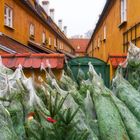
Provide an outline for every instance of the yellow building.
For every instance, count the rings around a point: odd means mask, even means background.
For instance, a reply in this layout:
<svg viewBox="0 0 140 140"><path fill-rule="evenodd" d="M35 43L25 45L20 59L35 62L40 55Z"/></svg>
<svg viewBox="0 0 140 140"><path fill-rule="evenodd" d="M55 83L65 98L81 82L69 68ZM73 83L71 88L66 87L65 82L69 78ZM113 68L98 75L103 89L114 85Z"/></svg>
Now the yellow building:
<svg viewBox="0 0 140 140"><path fill-rule="evenodd" d="M39 75L45 78L45 72L40 70L41 66L44 66L44 68L51 68L58 78L61 76L61 73L64 66L64 57L70 58L74 57L74 51L73 47L62 30L56 25L53 19L53 13L50 14L50 17L47 13L47 5L48 1L46 0L43 1L43 8L38 4L38 0L0 0L0 54L2 58L3 64L7 67L13 69L13 70L17 68L19 64L22 65L24 71L27 76L35 75L35 80L37 81ZM49 11L53 12L54 10Z"/></svg>
<svg viewBox="0 0 140 140"><path fill-rule="evenodd" d="M117 66L121 62L126 58L126 54L128 50L130 40L138 46L140 46L140 39L139 41L140 35L140 15L139 17L140 10L139 6L140 4L140 0L107 0L107 1L97 24L87 48L87 54L92 57L96 57L110 64L110 75L112 79L112 75L113 76Z"/></svg>
<svg viewBox="0 0 140 140"><path fill-rule="evenodd" d="M12 41L24 45L21 47L29 48L25 51L23 48L23 52L31 50L31 52L42 53L55 53L59 51L68 54L73 54L74 50L72 46L66 36L63 32L55 23L52 18L46 13L44 8L43 8L38 4L37 0L0 0L0 42L4 47L8 47L8 44L4 43L6 42L6 37L12 39ZM16 52L14 53L22 53L22 49L18 50L16 46L16 50L15 48L9 48L14 51ZM7 52L4 48L0 48L0 50ZM48 3L44 0L44 5Z"/></svg>

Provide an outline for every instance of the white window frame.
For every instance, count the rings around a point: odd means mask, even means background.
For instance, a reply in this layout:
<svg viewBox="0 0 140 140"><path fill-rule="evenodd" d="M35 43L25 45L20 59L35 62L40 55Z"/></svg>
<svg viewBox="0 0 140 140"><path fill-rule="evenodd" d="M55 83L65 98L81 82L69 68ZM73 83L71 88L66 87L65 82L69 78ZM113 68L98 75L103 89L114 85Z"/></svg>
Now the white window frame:
<svg viewBox="0 0 140 140"><path fill-rule="evenodd" d="M35 28L34 24L31 23L29 27L29 32L30 36L35 36Z"/></svg>
<svg viewBox="0 0 140 140"><path fill-rule="evenodd" d="M51 47L52 43L51 37L49 37L49 38L48 43Z"/></svg>
<svg viewBox="0 0 140 140"><path fill-rule="evenodd" d="M60 45L60 49L63 50L63 43L61 42L58 44Z"/></svg>
<svg viewBox="0 0 140 140"><path fill-rule="evenodd" d="M97 46L99 49L101 44L100 37L98 37L98 38Z"/></svg>
<svg viewBox="0 0 140 140"><path fill-rule="evenodd" d="M42 32L42 43L46 43L46 36L45 32Z"/></svg>
<svg viewBox="0 0 140 140"><path fill-rule="evenodd" d="M4 24L9 27L12 28L13 28L13 9L6 5L5 4L4 11Z"/></svg>
<svg viewBox="0 0 140 140"><path fill-rule="evenodd" d="M54 40L54 47L57 48L57 46L56 43L57 45L56 41L57 41L55 37Z"/></svg>
<svg viewBox="0 0 140 140"><path fill-rule="evenodd" d="M127 20L127 0L121 0L121 23L128 21Z"/></svg>
<svg viewBox="0 0 140 140"><path fill-rule="evenodd" d="M107 29L105 24L104 26L104 27L103 31L104 29L103 37L104 42L105 41L107 37Z"/></svg>
<svg viewBox="0 0 140 140"><path fill-rule="evenodd" d="M78 44L77 49L80 50L80 46Z"/></svg>
<svg viewBox="0 0 140 140"><path fill-rule="evenodd" d="M61 47L58 48L62 49L61 44L61 42L59 42L59 46Z"/></svg>
<svg viewBox="0 0 140 140"><path fill-rule="evenodd" d="M63 45L65 44L61 43L61 49L63 50L64 49Z"/></svg>
<svg viewBox="0 0 140 140"><path fill-rule="evenodd" d="M59 50L60 48L60 41L58 39L57 44Z"/></svg>

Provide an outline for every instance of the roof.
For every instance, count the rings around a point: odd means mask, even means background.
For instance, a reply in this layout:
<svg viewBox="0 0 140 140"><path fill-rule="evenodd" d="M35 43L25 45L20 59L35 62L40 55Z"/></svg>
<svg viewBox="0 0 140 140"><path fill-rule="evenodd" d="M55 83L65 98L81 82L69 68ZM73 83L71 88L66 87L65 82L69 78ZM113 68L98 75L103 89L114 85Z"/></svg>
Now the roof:
<svg viewBox="0 0 140 140"><path fill-rule="evenodd" d="M69 45L69 47L73 49L73 47L71 43L70 43L68 39L65 35L55 23L46 13L42 7L38 4L36 4L36 7L33 7L29 0L22 0L19 2L21 2L28 8L42 21L47 25L48 25L53 32L57 35L68 45ZM46 16L47 17L44 17L44 13Z"/></svg>
<svg viewBox="0 0 140 140"><path fill-rule="evenodd" d="M80 53L85 53L86 52L86 48L88 44L89 40L90 39L79 38L75 39L77 38L73 38L69 39L71 43L72 43L75 50L75 52ZM79 45L79 49L78 47Z"/></svg>
<svg viewBox="0 0 140 140"><path fill-rule="evenodd" d="M56 53L56 51L54 51L40 45L40 44L33 42L35 41L29 40L28 43L29 44L33 46L34 48L40 52L51 54L49 53Z"/></svg>
<svg viewBox="0 0 140 140"><path fill-rule="evenodd" d="M109 11L112 5L115 1L116 0L106 0L106 3L103 10L97 23L92 35L90 40L87 46L86 50L87 52L87 48L88 49L93 38L99 26L102 22L107 13L107 11Z"/></svg>
<svg viewBox="0 0 140 140"><path fill-rule="evenodd" d="M26 46L11 38L3 34L1 34L0 37L0 49L1 49L6 52L9 53L27 53L32 52L30 53L35 53L35 51L34 51L27 46Z"/></svg>
<svg viewBox="0 0 140 140"><path fill-rule="evenodd" d="M41 53L35 54L25 53L23 54L5 54L1 55L2 61L3 63L6 67L15 69L16 68L20 65L19 64L24 68L41 68L42 64L44 67L45 68L49 68L47 67L58 69L62 69L64 65L64 55L62 54L47 54Z"/></svg>
<svg viewBox="0 0 140 140"><path fill-rule="evenodd" d="M127 58L127 54L109 54L108 62L110 59L111 65L112 63L113 68L116 68L120 65L119 64L123 63L126 59Z"/></svg>
<svg viewBox="0 0 140 140"><path fill-rule="evenodd" d="M30 45L32 45L30 46L27 46L26 46L15 40L3 34L1 34L0 37L0 49L4 51L6 53L30 53L28 52L33 53L45 53L49 54L52 53L56 53L56 51L53 51L47 48L40 45L41 44L36 43L33 41L29 40L28 43ZM34 46L32 47L31 46L32 46Z"/></svg>
<svg viewBox="0 0 140 140"><path fill-rule="evenodd" d="M75 58L77 56L70 54L70 53L63 50L57 50L58 52L63 54L70 58Z"/></svg>

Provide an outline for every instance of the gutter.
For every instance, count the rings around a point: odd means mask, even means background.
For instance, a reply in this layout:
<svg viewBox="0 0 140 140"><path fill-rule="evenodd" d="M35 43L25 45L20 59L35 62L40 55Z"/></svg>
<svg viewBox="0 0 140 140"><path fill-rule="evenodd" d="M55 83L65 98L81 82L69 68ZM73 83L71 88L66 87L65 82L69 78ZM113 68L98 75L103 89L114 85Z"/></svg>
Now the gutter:
<svg viewBox="0 0 140 140"><path fill-rule="evenodd" d="M9 53L13 54L17 53L17 52L7 47L0 44L0 49L1 49Z"/></svg>
<svg viewBox="0 0 140 140"><path fill-rule="evenodd" d="M65 51L60 50L56 50L60 53L62 53L71 58L76 58L76 56L69 53Z"/></svg>

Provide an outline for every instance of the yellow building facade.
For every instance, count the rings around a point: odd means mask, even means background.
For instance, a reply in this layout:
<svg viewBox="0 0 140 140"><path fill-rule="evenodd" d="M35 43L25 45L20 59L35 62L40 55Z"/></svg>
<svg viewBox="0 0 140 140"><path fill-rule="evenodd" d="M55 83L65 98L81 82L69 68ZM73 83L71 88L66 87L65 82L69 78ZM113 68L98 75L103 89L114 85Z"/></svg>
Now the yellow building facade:
<svg viewBox="0 0 140 140"><path fill-rule="evenodd" d="M55 52L55 51L59 50L63 50L69 53L73 53L74 50L73 50L72 46L65 35L45 12L42 7L38 4L36 4L36 0L0 0L0 32L17 41L27 46L34 47L34 44L39 46L43 48L46 48Z"/></svg>
<svg viewBox="0 0 140 140"><path fill-rule="evenodd" d="M123 58L126 54L128 50L129 46L129 42L131 41L135 44L140 47L140 39L139 41L140 35L140 17L139 15L140 11L139 4L140 6L140 1L138 0L111 0L107 0L106 4L100 17L92 36L87 48L87 54L92 57L96 57L110 64L110 74L111 78L112 78L117 67L113 67L113 65L110 60L111 57L118 58Z"/></svg>
<svg viewBox="0 0 140 140"><path fill-rule="evenodd" d="M27 77L30 76L35 75L35 79L38 79L38 76L41 75L43 79L46 76L43 71L40 70L41 64L51 63L47 65L51 66L53 71L58 79L61 75L62 70L64 66L64 58L66 55L69 59L69 56L73 56L74 51L73 47L62 30L57 26L53 20L37 2L36 0L0 0L0 55L2 56L2 60L5 65L4 60L6 56L8 60L11 59L11 63L16 60L17 64L15 65L21 64L23 67L24 72ZM30 58L26 64L31 66L24 66L24 62L22 65L23 60L28 60L26 59ZM32 57L35 61L33 65L38 65L38 67L33 68L30 63L33 62ZM18 67L13 65L11 68L8 64L6 66L13 69L13 70L17 68Z"/></svg>

